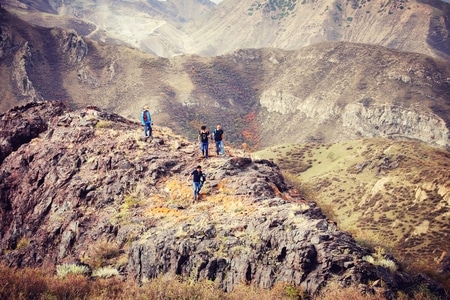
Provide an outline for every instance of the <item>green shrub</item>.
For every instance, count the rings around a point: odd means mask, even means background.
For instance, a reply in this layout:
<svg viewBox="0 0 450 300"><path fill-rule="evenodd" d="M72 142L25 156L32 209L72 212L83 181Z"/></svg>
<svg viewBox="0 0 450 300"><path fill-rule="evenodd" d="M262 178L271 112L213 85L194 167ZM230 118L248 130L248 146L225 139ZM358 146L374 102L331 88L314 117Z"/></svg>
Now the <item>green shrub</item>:
<svg viewBox="0 0 450 300"><path fill-rule="evenodd" d="M305 293L298 287L291 285L286 285L284 289L284 291L285 295L293 299L305 299Z"/></svg>

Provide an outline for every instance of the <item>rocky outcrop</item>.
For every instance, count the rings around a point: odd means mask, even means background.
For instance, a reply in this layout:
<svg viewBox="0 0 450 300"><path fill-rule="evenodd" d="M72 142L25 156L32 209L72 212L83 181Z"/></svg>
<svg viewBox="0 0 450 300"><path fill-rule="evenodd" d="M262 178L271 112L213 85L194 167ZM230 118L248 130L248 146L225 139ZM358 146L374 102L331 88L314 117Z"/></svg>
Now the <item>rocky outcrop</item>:
<svg viewBox="0 0 450 300"><path fill-rule="evenodd" d="M390 138L405 138L414 139L426 142L426 143L443 147L450 145L450 133L444 120L438 116L426 112L387 105L379 106L365 107L359 104L347 105L342 114L342 122L344 127L352 128L365 137L376 137L378 136Z"/></svg>
<svg viewBox="0 0 450 300"><path fill-rule="evenodd" d="M8 27L4 26L0 26L0 58L4 57L5 55L9 54L10 51L12 47L12 43L10 31Z"/></svg>
<svg viewBox="0 0 450 300"><path fill-rule="evenodd" d="M0 132L0 165L6 157L21 146L28 143L33 139L37 137L48 129L47 120L62 113L62 107L57 103L49 105L42 105L35 103L31 103L21 107L17 107L5 114L0 114L0 126L2 129Z"/></svg>
<svg viewBox="0 0 450 300"><path fill-rule="evenodd" d="M33 86L33 84L28 75L26 68L27 63L31 60L31 54L29 46L27 42L26 42L19 47L17 51L14 55L13 62L13 70L12 79L19 92L21 96L30 97L31 100L42 100L42 98Z"/></svg>
<svg viewBox="0 0 450 300"><path fill-rule="evenodd" d="M75 66L79 66L88 53L88 48L84 39L73 30L65 30L58 28L52 28L32 27L0 8L0 58L3 59L2 65L9 70L3 81L8 82L12 85L3 91L3 100L13 101L8 98L18 98L13 103L18 100L31 101L41 101L45 99L60 99L64 97L63 89L59 76L63 68L66 72Z"/></svg>
<svg viewBox="0 0 450 300"><path fill-rule="evenodd" d="M287 115L294 114L298 115L298 119L302 126L310 128L307 132L303 131L294 133L297 136L302 133L306 135L320 131L331 123L337 124L333 129L335 139L342 140L374 137L399 138L418 140L441 147L450 147L450 132L445 121L437 115L423 110L406 108L393 105L365 105L361 103L350 103L344 106L337 103L333 104L326 102L303 101L288 94L278 95L272 94L273 97L265 96L261 100L267 107L270 112L276 112ZM298 136L302 140L306 140L307 136Z"/></svg>
<svg viewBox="0 0 450 300"><path fill-rule="evenodd" d="M77 34L74 30L63 30L65 31L57 30L52 31L56 35L56 39L61 43L60 47L60 51L68 57L68 61L72 64L79 64L88 53L88 48L86 43L82 37Z"/></svg>
<svg viewBox="0 0 450 300"><path fill-rule="evenodd" d="M193 278L214 280L223 290L230 291L238 284L245 282L269 289L279 281L301 286L308 293L316 293L331 280L337 280L347 285L356 284L367 290L381 289L389 299L398 291L406 291L418 284L428 284L435 293L444 293L433 282L369 263L364 257L370 255L369 250L359 246L350 235L337 229L336 224L326 218L315 204L306 200L286 182L275 163L265 160L255 160L245 157L213 157L201 163L208 176L199 202L192 203L191 183L185 180L197 163L198 147L165 129L155 126L153 140L144 139L138 123L93 107L78 111L67 111L61 103L43 102L15 108L2 116L2 128L7 128L9 133L0 135L3 155L0 171L0 240L1 262L15 267L44 265L52 266L69 261L82 261L93 268L108 265L116 267L122 274L141 281L165 273L176 274ZM373 282L384 282L382 288Z"/></svg>
<svg viewBox="0 0 450 300"><path fill-rule="evenodd" d="M396 274L380 267L373 266L361 258L369 252L357 245L350 235L339 231L334 224L327 221L314 204L303 202L289 202L277 197L246 204L254 209L251 214L238 217L231 217L226 214L217 219L210 220L207 212L200 214L188 222L180 224L168 224L163 228L155 227L148 233L151 238L135 242L131 248L128 271L139 279L158 276L162 271L197 279L217 281L223 289L230 291L237 285L245 282L254 284L263 288L270 288L278 281L300 286L310 293L316 292L332 278L348 283L355 281L365 284L379 280L393 284L395 288L405 289L415 280L403 273L400 279L396 278Z"/></svg>

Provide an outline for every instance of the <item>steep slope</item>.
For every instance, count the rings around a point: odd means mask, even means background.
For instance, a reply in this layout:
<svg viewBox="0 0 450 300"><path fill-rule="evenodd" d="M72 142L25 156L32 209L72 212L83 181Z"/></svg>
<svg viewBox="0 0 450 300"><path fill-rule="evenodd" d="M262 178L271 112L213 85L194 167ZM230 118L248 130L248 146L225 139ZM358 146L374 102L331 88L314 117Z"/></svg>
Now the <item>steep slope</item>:
<svg viewBox="0 0 450 300"><path fill-rule="evenodd" d="M426 269L448 281L450 273L450 245L447 240L450 233L449 219L450 203L450 152L433 148L416 141L394 141L383 139L365 139L341 143L322 145L317 144L303 145L286 145L274 147L254 154L254 158L274 159L281 169L290 174L301 183L301 191L317 201L330 217L337 221L339 228L353 233L358 241L364 241L392 249L393 253L412 269Z"/></svg>
<svg viewBox="0 0 450 300"><path fill-rule="evenodd" d="M270 47L291 50L326 41L343 41L378 45L403 51L411 51L433 56L449 58L450 43L448 36L450 25L448 18L450 4L439 1L427 1L427 5L420 1L366 1L362 0L348 1L296 1L292 0L258 1L251 0L239 1L228 1L221 2L217 10L213 10L210 15L196 21L191 35L195 44L200 45L207 43L208 47L198 48L199 53L211 55L223 54L244 48L259 48Z"/></svg>
<svg viewBox="0 0 450 300"><path fill-rule="evenodd" d="M171 56L181 53L190 52L189 38L183 30L183 26L188 22L206 13L216 5L208 0L136 1L122 1L108 0L98 1L84 0L75 2L53 1L6 1L4 6L28 22L45 27L57 27L74 30L79 34L103 42L132 46L143 51L161 56Z"/></svg>
<svg viewBox="0 0 450 300"><path fill-rule="evenodd" d="M312 202L305 200L286 183L277 166L266 160L254 160L244 157L214 157L201 163L209 176L199 202L192 204L191 182L186 182L187 176L198 163L198 148L164 128L156 128L153 141L142 139L139 125L120 116L91 107L81 111L69 111L59 103L45 102L18 107L1 116L1 145L10 145L14 152L2 150L3 160L0 167L1 261L15 267L44 265L51 267L66 262L81 261L93 268L112 266L123 274L142 280L168 273L199 279L212 279L226 291L243 281L267 288L278 282L285 282L301 286L306 292L315 293L332 279L347 284L362 285L369 290L377 289L385 292L387 298L399 291L409 292L416 284L427 284L433 291L443 296L443 290L423 277L413 277L396 269L393 257L390 268L368 262L369 251L357 245L350 235L337 229ZM379 279L383 282L383 287L371 284ZM37 128L32 131L25 128Z"/></svg>
<svg viewBox="0 0 450 300"><path fill-rule="evenodd" d="M246 143L253 148L295 141L313 141L328 142L378 136L416 139L444 147L449 146L450 102L450 62L417 54L396 51L377 46L343 43L322 43L292 51L272 49L249 49L218 57L180 56L169 59L158 57L129 48L102 44L81 37L70 31L29 26L5 11L0 16L3 37L1 45L0 70L2 79L0 108L5 110L17 104L36 99L63 101L71 106L78 107L94 104L137 119L142 105L150 105L156 124L163 124L192 139L196 139L196 132L203 123L211 128L218 123L223 124L227 134L227 141L239 145Z"/></svg>
<svg viewBox="0 0 450 300"><path fill-rule="evenodd" d="M49 27L57 26L68 29L74 29L80 34L101 41L124 43L144 51L166 57L182 54L197 54L213 56L226 54L245 48L264 48L269 47L291 50L326 41L341 41L379 45L389 48L420 53L435 57L450 58L449 21L450 4L439 0L418 1L414 0L375 1L357 0L352 1L268 0L261 1L247 0L224 0L217 6L209 1L121 1L114 0L65 2L43 1L34 2L9 0L3 5L31 23Z"/></svg>

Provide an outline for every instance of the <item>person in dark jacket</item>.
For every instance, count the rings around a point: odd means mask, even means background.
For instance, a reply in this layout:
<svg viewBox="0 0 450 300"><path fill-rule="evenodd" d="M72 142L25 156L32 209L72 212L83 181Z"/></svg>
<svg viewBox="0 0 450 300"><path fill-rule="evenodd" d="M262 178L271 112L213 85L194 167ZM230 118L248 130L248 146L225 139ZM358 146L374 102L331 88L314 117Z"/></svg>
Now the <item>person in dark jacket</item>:
<svg viewBox="0 0 450 300"><path fill-rule="evenodd" d="M220 124L218 124L216 128L215 130L214 128L212 139L214 139L216 147L216 153L218 157L219 153L220 151L223 157L225 156L224 143L224 132Z"/></svg>
<svg viewBox="0 0 450 300"><path fill-rule="evenodd" d="M201 186L202 170L201 166L199 164L196 169L191 172L189 179L193 179L194 198L194 202L198 200L199 200L199 193Z"/></svg>
<svg viewBox="0 0 450 300"><path fill-rule="evenodd" d="M207 130L205 125L202 125L198 135L198 140L200 144L200 148L202 152L202 156L205 158L208 158L208 153L209 143L208 145L209 140L210 132Z"/></svg>

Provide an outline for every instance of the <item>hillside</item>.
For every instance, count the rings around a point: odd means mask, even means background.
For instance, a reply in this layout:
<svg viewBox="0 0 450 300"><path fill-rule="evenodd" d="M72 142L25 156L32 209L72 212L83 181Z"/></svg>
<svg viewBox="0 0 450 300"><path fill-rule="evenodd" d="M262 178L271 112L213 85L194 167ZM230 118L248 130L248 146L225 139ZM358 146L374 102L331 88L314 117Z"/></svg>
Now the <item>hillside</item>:
<svg viewBox="0 0 450 300"><path fill-rule="evenodd" d="M298 182L301 192L315 200L328 216L337 222L339 228L353 233L358 242L386 247L392 250L395 256L412 269L425 269L448 282L449 278L450 245L447 240L450 233L449 221L450 201L450 153L444 150L433 148L416 141L395 141L378 138L359 140L333 144L285 145L274 146L252 155L255 159L273 159L292 180Z"/></svg>
<svg viewBox="0 0 450 300"><path fill-rule="evenodd" d="M306 46L328 41L339 41L377 45L402 51L412 51L430 56L450 59L450 41L448 37L450 4L439 0L418 1L414 0L376 1L356 0L352 1L270 0L259 1L249 0L225 0L216 5L209 1L180 0L162 1L121 1L111 0L97 1L87 0L72 2L38 1L23 1L9 0L4 2L4 6L28 22L46 27L58 27L76 30L78 34L103 42L125 44L145 52L165 57L171 57L182 54L195 54L213 56L228 54L244 48L275 48L287 50L295 50Z"/></svg>
<svg viewBox="0 0 450 300"><path fill-rule="evenodd" d="M268 47L289 50L293 50L327 41L341 41L377 45L402 51L411 51L437 57L449 58L450 43L448 39L448 34L450 26L448 18L450 8L450 4L439 1L416 1L412 0L374 1L357 0L353 1L317 1L305 0L301 1L289 0L261 1L247 0L243 1L228 0L221 2L218 8L202 18L195 20L191 35L196 45L208 45L198 50L203 54L213 55L229 53L238 49L249 48L264 48Z"/></svg>
<svg viewBox="0 0 450 300"><path fill-rule="evenodd" d="M284 179L276 165L266 160L253 160L245 156L213 157L200 163L208 176L199 202L192 203L192 183L186 179L199 162L197 146L163 128L155 130L154 139L142 139L139 125L120 116L92 107L79 111L67 110L61 103L44 102L18 107L2 115L0 183L1 199L0 261L10 267L45 266L50 269L65 263L81 262L93 269L107 266L117 269L120 274L142 282L162 274L188 276L195 280L210 280L223 290L230 291L242 281L264 288L271 288L275 283L284 282L299 286L306 292L314 294L332 280L350 285L365 286L368 291L380 291L388 297L398 292L411 293L419 285L426 285L431 292L443 295L443 290L427 278L407 275L392 259L382 261L365 248L359 246L348 233L337 230L335 224L326 218L318 207L293 189ZM378 280L383 281L383 285L372 284Z"/></svg>
<svg viewBox="0 0 450 300"><path fill-rule="evenodd" d="M1 44L0 73L3 83L0 87L0 108L4 111L16 105L42 99L61 101L74 108L94 104L137 120L142 105L150 105L155 123L168 127L194 141L198 129L204 123L210 128L221 122L227 135L227 141L240 147L244 142L253 149L292 141L325 143L371 137L408 138L443 147L449 147L450 85L450 62L414 53L401 52L377 46L347 43L328 43L318 44L291 51L272 49L249 49L218 57L180 56L168 59L146 54L134 49L100 43L82 37L71 31L31 26L3 10L0 20L4 38Z"/></svg>

